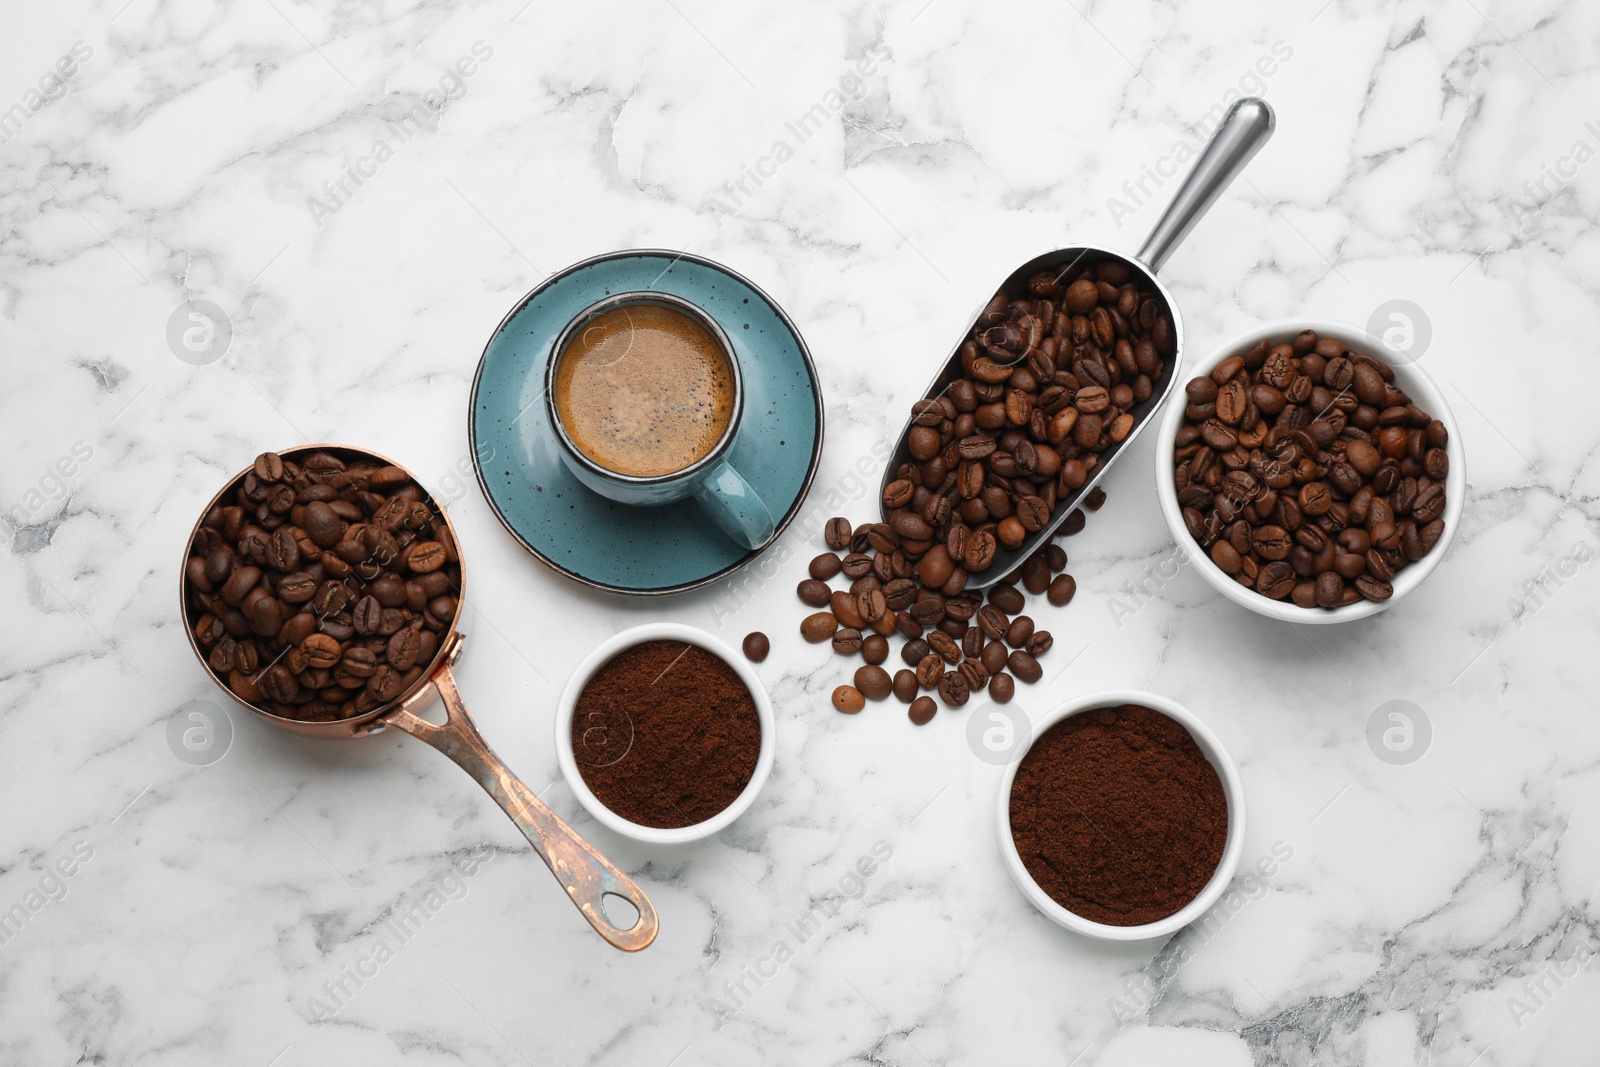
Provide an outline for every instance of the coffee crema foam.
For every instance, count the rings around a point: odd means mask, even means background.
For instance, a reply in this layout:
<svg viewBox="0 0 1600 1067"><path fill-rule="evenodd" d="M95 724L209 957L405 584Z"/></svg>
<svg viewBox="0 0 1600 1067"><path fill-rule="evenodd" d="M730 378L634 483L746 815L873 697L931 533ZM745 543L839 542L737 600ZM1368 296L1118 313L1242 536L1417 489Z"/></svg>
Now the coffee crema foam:
<svg viewBox="0 0 1600 1067"><path fill-rule="evenodd" d="M707 456L721 439L733 415L735 391L732 367L717 340L699 323L672 308L639 303L602 312L577 332L560 356L553 387L556 411L572 443L594 462L611 471L630 476L655 477L680 471Z"/></svg>

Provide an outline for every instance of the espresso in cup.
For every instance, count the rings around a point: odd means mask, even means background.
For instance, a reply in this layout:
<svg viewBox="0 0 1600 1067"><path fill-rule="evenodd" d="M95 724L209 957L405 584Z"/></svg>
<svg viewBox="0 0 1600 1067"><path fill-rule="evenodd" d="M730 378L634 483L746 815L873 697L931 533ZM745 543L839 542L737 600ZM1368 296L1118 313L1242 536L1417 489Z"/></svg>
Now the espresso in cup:
<svg viewBox="0 0 1600 1067"><path fill-rule="evenodd" d="M734 373L723 347L700 322L669 306L637 302L603 311L572 334L558 360L552 394L558 416L573 446L604 469L633 477L658 477L687 469L711 454L723 438L735 414L737 394Z"/></svg>
<svg viewBox="0 0 1600 1067"><path fill-rule="evenodd" d="M633 506L663 505L693 498L727 536L749 550L763 548L776 533L773 517L752 485L735 468L729 454L740 431L744 386L737 353L714 316L682 296L657 291L639 290L611 294L579 312L559 334L545 372L545 404L562 462L583 485L607 499Z"/></svg>

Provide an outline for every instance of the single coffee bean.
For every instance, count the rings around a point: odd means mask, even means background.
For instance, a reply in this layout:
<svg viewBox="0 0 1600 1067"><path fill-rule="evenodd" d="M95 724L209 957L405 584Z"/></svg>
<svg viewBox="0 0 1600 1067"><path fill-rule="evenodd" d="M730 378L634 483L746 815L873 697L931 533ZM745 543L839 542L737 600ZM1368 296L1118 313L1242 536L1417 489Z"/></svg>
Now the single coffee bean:
<svg viewBox="0 0 1600 1067"><path fill-rule="evenodd" d="M839 711L846 714L857 714L865 707L865 699L861 691L851 685L841 685L833 691L831 699L833 706Z"/></svg>
<svg viewBox="0 0 1600 1067"><path fill-rule="evenodd" d="M1002 638L1006 634L1010 622L1005 613L990 603L980 608L977 614L978 625L985 637L992 639Z"/></svg>
<svg viewBox="0 0 1600 1067"><path fill-rule="evenodd" d="M887 660L889 652L889 643L885 636L876 634L864 637L861 648L861 652L866 662L873 665L881 664Z"/></svg>
<svg viewBox="0 0 1600 1067"><path fill-rule="evenodd" d="M858 579L872 573L873 562L872 557L861 552L852 552L843 559L841 568L846 577L852 580Z"/></svg>
<svg viewBox="0 0 1600 1067"><path fill-rule="evenodd" d="M1060 574L1053 579L1047 589L1048 602L1055 606L1063 606L1069 603L1075 595L1076 589L1075 579L1070 574Z"/></svg>
<svg viewBox="0 0 1600 1067"><path fill-rule="evenodd" d="M1018 650L1012 652L1008 658L1007 664L1010 671L1018 680L1031 684L1037 682L1042 676L1042 669L1035 658L1026 651Z"/></svg>
<svg viewBox="0 0 1600 1067"><path fill-rule="evenodd" d="M398 671L404 671L416 664L420 643L419 635L417 630L408 627L400 630L391 636L386 649L386 661Z"/></svg>
<svg viewBox="0 0 1600 1067"><path fill-rule="evenodd" d="M966 659L959 665L958 670L967 683L971 692L978 692L986 686L990 675L978 659Z"/></svg>
<svg viewBox="0 0 1600 1067"><path fill-rule="evenodd" d="M1022 584L1028 593L1036 595L1045 593L1051 581L1051 577L1047 563L1041 554L1036 553L1025 561L1022 567Z"/></svg>
<svg viewBox="0 0 1600 1067"><path fill-rule="evenodd" d="M946 662L936 653L931 653L918 662L916 669L916 674L919 685L924 689L934 689L945 674Z"/></svg>
<svg viewBox="0 0 1600 1067"><path fill-rule="evenodd" d="M1004 669L1007 660L1008 652L1005 642L1000 640L988 642L983 650L980 659L987 671L992 675L997 673Z"/></svg>
<svg viewBox="0 0 1600 1067"><path fill-rule="evenodd" d="M867 699L878 701L887 698L893 690L893 684L889 675L882 667L869 664L858 668L854 675L854 685Z"/></svg>
<svg viewBox="0 0 1600 1067"><path fill-rule="evenodd" d="M1053 646L1053 636L1049 631L1039 630L1030 635L1023 649L1036 658L1043 657Z"/></svg>
<svg viewBox="0 0 1600 1067"><path fill-rule="evenodd" d="M911 669L901 669L894 674L892 685L894 694L901 702L909 704L914 702L917 696L918 686L916 675Z"/></svg>
<svg viewBox="0 0 1600 1067"><path fill-rule="evenodd" d="M1030 616L1021 615L1012 620L1004 636L1005 642L1014 648L1025 647L1030 638L1034 635L1035 625Z"/></svg>
<svg viewBox="0 0 1600 1067"><path fill-rule="evenodd" d="M814 579L807 579L800 582L797 587L797 595L802 602L812 607L824 607L828 604L831 597L831 591L825 582Z"/></svg>
<svg viewBox="0 0 1600 1067"><path fill-rule="evenodd" d="M825 527L825 540L829 547L837 551L841 551L847 549L851 543L853 528L847 519L840 517L835 517L828 520Z"/></svg>
<svg viewBox="0 0 1600 1067"><path fill-rule="evenodd" d="M830 599L830 609L843 626L859 629L865 625L865 621L858 612L854 595L842 590L833 592Z"/></svg>
<svg viewBox="0 0 1600 1067"><path fill-rule="evenodd" d="M941 700L948 706L953 708L963 706L969 699L971 690L967 680L960 672L952 671L945 674L938 684L938 692Z"/></svg>
<svg viewBox="0 0 1600 1067"><path fill-rule="evenodd" d="M933 719L937 711L937 704L933 699L927 696L920 696L911 702L908 712L908 717L913 724L919 726L924 725Z"/></svg>
<svg viewBox="0 0 1600 1067"><path fill-rule="evenodd" d="M831 612L821 611L806 617L800 624L801 635L808 643L819 643L829 640L838 629L839 621Z"/></svg>
<svg viewBox="0 0 1600 1067"><path fill-rule="evenodd" d="M991 675L988 686L988 692L991 699L997 703L1008 703L1014 696L1014 682L1011 676L1002 672L996 672Z"/></svg>
<svg viewBox="0 0 1600 1067"><path fill-rule="evenodd" d="M873 623L883 618L888 609L885 597L880 588L869 588L857 594L856 599L856 611L866 623Z"/></svg>
<svg viewBox="0 0 1600 1067"><path fill-rule="evenodd" d="M808 569L811 578L824 582L838 575L843 567L839 556L830 552L821 554L811 560Z"/></svg>
<svg viewBox="0 0 1600 1067"><path fill-rule="evenodd" d="M746 658L754 662L763 662L770 653L770 642L767 636L758 630L746 635L742 643L742 650Z"/></svg>
<svg viewBox="0 0 1600 1067"><path fill-rule="evenodd" d="M1025 607L1026 603L1024 595L1012 585L1004 584L991 587L988 593L988 601L1002 611L1011 614L1019 612Z"/></svg>
<svg viewBox="0 0 1600 1067"><path fill-rule="evenodd" d="M844 655L853 655L861 650L863 643L863 637L859 630L847 627L836 632L832 637L832 647L835 652Z"/></svg>
<svg viewBox="0 0 1600 1067"><path fill-rule="evenodd" d="M302 641L299 647L309 666L316 668L330 668L339 662L343 651L339 641L323 633L317 633L309 636Z"/></svg>
<svg viewBox="0 0 1600 1067"><path fill-rule="evenodd" d="M953 637L941 630L934 630L929 633L926 639L931 649L947 663L953 665L959 663L962 658L962 650Z"/></svg>

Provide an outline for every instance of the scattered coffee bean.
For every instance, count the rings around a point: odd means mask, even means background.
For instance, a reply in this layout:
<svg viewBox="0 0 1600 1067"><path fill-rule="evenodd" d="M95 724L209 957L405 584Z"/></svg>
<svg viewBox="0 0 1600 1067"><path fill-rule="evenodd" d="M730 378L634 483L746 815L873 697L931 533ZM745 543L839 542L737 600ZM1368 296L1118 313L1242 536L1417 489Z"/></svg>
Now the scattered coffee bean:
<svg viewBox="0 0 1600 1067"><path fill-rule="evenodd" d="M1017 650L1012 652L1008 658L1008 666L1010 671L1017 679L1030 684L1037 682L1042 676L1042 669L1034 656L1025 651Z"/></svg>
<svg viewBox="0 0 1600 1067"><path fill-rule="evenodd" d="M770 642L767 636L758 630L747 635L743 640L742 649L745 656L753 662L761 662L766 659L770 651Z"/></svg>
<svg viewBox="0 0 1600 1067"><path fill-rule="evenodd" d="M852 584L847 593L802 582L796 591L809 607L827 607L831 618L806 623L817 641L834 637L837 626L867 637L836 637L835 648L860 652L872 667L887 660L887 639L898 633L905 639L900 655L922 687L985 689L1008 665L1007 639L1028 659L1020 670L1012 667L1000 689L1040 677L1033 649L1049 648L1025 616L1026 591L1062 607L1075 593L1064 548L1046 542L1021 562L1001 549L1017 549L1055 520L1061 537L1084 529L1084 508L1099 509L1106 495L1096 488L1062 515L1095 475L1101 456L1131 433L1137 409L1155 395L1177 345L1172 319L1160 296L1117 259L1038 273L1016 294L995 294L960 352L962 374L938 397L917 402L907 443L911 459L895 464L882 490L883 521L853 526L841 516L828 520L823 535L830 550L812 561L810 583L826 583L841 571ZM1011 571L983 597L967 593L968 583L1004 559ZM1216 388L1204 400L1195 402L1216 405ZM1418 529L1411 543L1421 545L1424 531Z"/></svg>
<svg viewBox="0 0 1600 1067"><path fill-rule="evenodd" d="M825 582L814 579L807 579L800 582L797 587L797 594L800 600L809 606L818 608L825 607L830 603L831 591Z"/></svg>
<svg viewBox="0 0 1600 1067"><path fill-rule="evenodd" d="M854 686L868 699L876 701L886 699L894 689L890 675L880 666L869 664L857 669L854 676Z"/></svg>
<svg viewBox="0 0 1600 1067"><path fill-rule="evenodd" d="M989 680L988 692L992 700L998 703L1006 703L1013 699L1014 693L1014 682L1010 675L1003 673L994 673Z"/></svg>
<svg viewBox="0 0 1600 1067"><path fill-rule="evenodd" d="M908 710L908 717L913 724L919 726L927 724L935 715L937 711L937 705L933 699L927 696L918 696L911 704Z"/></svg>
<svg viewBox="0 0 1600 1067"><path fill-rule="evenodd" d="M864 638L860 650L867 663L871 665L879 665L887 660L889 652L889 644L885 636L874 634Z"/></svg>
<svg viewBox="0 0 1600 1067"><path fill-rule="evenodd" d="M841 573L842 564L839 556L831 552L817 555L810 563L808 570L811 578L820 581L827 581Z"/></svg>
<svg viewBox="0 0 1600 1067"><path fill-rule="evenodd" d="M1024 595L1012 585L1004 584L991 587L988 593L988 598L991 604L1009 614L1020 612L1025 607L1026 601Z"/></svg>
<svg viewBox="0 0 1600 1067"><path fill-rule="evenodd" d="M970 687L966 677L959 672L953 671L946 673L938 684L938 692L941 700L948 706L953 708L962 706L968 701L970 694Z"/></svg>
<svg viewBox="0 0 1600 1067"><path fill-rule="evenodd" d="M847 627L839 629L832 637L832 646L835 652L844 655L850 655L860 651L864 643L862 635L857 629Z"/></svg>
<svg viewBox="0 0 1600 1067"><path fill-rule="evenodd" d="M861 711L865 705L865 698L859 689L849 685L841 685L833 691L831 699L833 706L839 711L846 714L855 714Z"/></svg>
<svg viewBox="0 0 1600 1067"><path fill-rule="evenodd" d="M1448 469L1448 431L1393 384L1394 371L1383 361L1307 329L1291 342L1260 342L1248 352L1225 360L1208 376L1189 383L1189 404L1174 447L1174 478L1186 528L1223 574L1271 599L1287 599L1301 607L1337 608L1363 599L1382 601L1392 596L1394 574L1426 554L1441 536ZM1195 399L1213 390L1214 401Z"/></svg>
<svg viewBox="0 0 1600 1067"><path fill-rule="evenodd" d="M916 675L911 669L901 669L894 674L892 683L894 695L904 703L911 703L916 697L918 686Z"/></svg>
<svg viewBox="0 0 1600 1067"><path fill-rule="evenodd" d="M805 641L812 643L819 643L829 640L839 628L839 620L832 613L824 611L807 616L800 624L800 631Z"/></svg>

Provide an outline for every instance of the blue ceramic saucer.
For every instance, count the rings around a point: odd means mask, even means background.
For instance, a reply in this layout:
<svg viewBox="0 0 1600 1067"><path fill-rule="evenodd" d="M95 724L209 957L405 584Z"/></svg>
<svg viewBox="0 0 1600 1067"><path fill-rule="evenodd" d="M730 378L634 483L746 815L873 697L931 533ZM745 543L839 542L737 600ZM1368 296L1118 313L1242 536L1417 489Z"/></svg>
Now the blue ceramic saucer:
<svg viewBox="0 0 1600 1067"><path fill-rule="evenodd" d="M803 340L785 313L755 285L729 269L691 254L662 250L628 250L587 259L549 278L520 301L499 325L485 348L474 380L469 417L470 448L481 488L502 523L530 552L555 569L590 586L628 594L662 595L696 588L725 576L774 543L798 512L820 461L823 433L822 401L815 370ZM689 299L716 319L736 349L744 380L744 411L739 434L728 456L779 519L773 536L762 549L750 551L730 541L693 500L658 507L634 507L609 501L582 486L561 461L542 395L545 365L564 326L584 308L611 293L648 288Z"/></svg>

